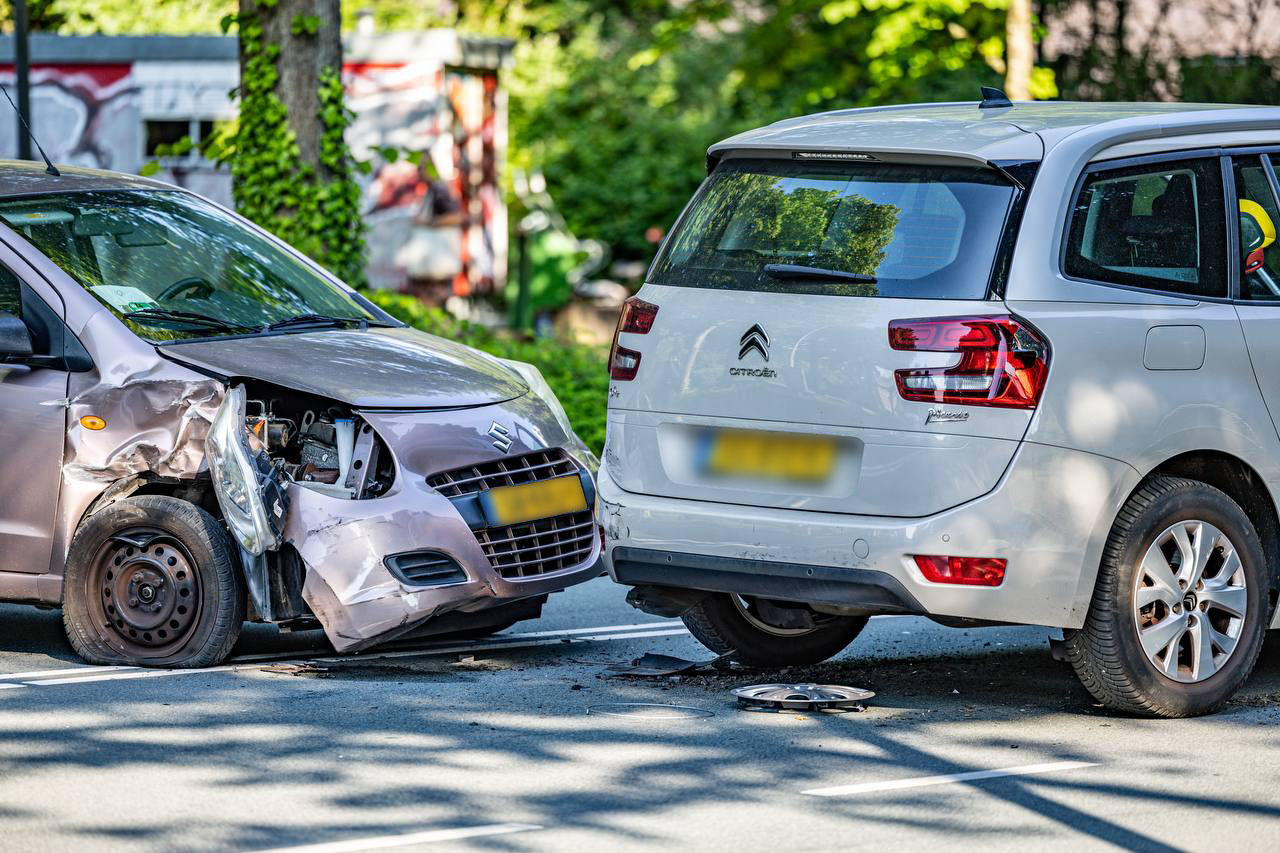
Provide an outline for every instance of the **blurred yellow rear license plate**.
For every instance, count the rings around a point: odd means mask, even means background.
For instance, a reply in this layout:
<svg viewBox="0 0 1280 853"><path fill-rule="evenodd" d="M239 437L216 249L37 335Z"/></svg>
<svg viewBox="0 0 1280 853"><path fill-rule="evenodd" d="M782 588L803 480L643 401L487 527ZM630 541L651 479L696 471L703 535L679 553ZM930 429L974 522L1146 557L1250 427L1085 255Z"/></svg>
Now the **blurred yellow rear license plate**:
<svg viewBox="0 0 1280 853"><path fill-rule="evenodd" d="M711 434L704 467L709 474L756 477L802 481L819 481L827 479L834 469L837 452L837 443L829 437L752 431L725 431Z"/></svg>
<svg viewBox="0 0 1280 853"><path fill-rule="evenodd" d="M585 510L589 508L581 480L576 476L565 476L539 482L495 488L484 493L490 505L494 523L505 526Z"/></svg>

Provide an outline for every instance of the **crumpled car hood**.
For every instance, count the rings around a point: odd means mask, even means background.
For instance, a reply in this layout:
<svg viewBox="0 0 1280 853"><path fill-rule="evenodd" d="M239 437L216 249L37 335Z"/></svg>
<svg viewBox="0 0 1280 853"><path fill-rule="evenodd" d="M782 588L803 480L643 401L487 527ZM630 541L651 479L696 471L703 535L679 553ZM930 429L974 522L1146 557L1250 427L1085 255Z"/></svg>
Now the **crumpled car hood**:
<svg viewBox="0 0 1280 853"><path fill-rule="evenodd" d="M173 344L158 348L161 354L184 365L225 377L247 377L332 399L357 408L430 409L490 405L518 398L529 390L520 377L495 359L457 343L408 328L378 328L366 330L331 330Z"/></svg>

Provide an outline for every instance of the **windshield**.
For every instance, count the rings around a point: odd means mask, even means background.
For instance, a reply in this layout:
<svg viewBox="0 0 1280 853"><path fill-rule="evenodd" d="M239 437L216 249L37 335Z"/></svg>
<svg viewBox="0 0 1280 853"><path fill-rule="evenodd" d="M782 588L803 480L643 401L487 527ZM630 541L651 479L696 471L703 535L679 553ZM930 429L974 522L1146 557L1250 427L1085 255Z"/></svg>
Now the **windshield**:
<svg viewBox="0 0 1280 853"><path fill-rule="evenodd" d="M657 284L742 290L821 293L832 295L966 299L984 298L1013 191L1012 185L994 170L978 167L921 166L879 163L813 162L743 158L722 162L704 183L656 263L650 280Z"/></svg>
<svg viewBox="0 0 1280 853"><path fill-rule="evenodd" d="M0 219L17 231L144 338L157 342L256 332L305 315L361 324L379 320L356 300L305 263L221 210L189 194L171 191L124 191L63 194L0 201Z"/></svg>

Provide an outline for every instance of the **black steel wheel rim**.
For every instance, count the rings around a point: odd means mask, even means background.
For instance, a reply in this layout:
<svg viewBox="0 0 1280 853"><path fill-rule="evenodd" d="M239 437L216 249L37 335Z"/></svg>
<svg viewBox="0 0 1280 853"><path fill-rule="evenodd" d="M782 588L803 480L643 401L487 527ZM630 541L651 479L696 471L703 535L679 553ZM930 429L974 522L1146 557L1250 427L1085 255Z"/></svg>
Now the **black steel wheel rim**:
<svg viewBox="0 0 1280 853"><path fill-rule="evenodd" d="M163 657L181 648L190 638L202 615L203 591L195 561L182 543L166 532L148 528L129 528L116 534L97 550L88 578L88 599L93 620L104 629L104 638L119 651L132 657L147 658Z"/></svg>

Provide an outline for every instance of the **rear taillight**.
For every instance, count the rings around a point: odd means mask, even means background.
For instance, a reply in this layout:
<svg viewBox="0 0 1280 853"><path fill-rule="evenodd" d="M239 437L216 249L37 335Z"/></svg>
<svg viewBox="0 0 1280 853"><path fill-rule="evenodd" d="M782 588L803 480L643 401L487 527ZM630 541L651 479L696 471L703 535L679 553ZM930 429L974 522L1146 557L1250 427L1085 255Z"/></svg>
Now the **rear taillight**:
<svg viewBox="0 0 1280 853"><path fill-rule="evenodd" d="M609 361L610 379L618 381L630 381L636 378L642 355L637 351L620 346L618 340L621 333L645 335L650 332L660 306L645 301L633 296L627 299L623 304L614 338Z"/></svg>
<svg viewBox="0 0 1280 853"><path fill-rule="evenodd" d="M926 580L932 583L994 587L1000 586L1004 579L1007 563L1006 559L983 557L965 557L926 555L914 555L913 559Z"/></svg>
<svg viewBox="0 0 1280 853"><path fill-rule="evenodd" d="M1043 335L1021 319L1007 315L937 318L892 321L889 326L889 343L893 350L958 353L960 360L951 367L898 369L894 372L901 397L910 401L1031 409L1037 405L1047 378L1051 348Z"/></svg>

